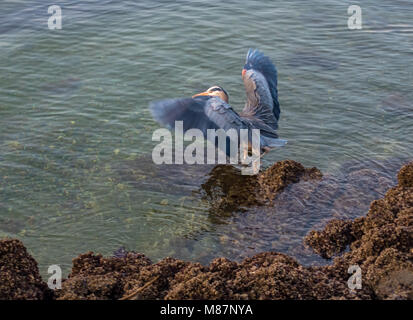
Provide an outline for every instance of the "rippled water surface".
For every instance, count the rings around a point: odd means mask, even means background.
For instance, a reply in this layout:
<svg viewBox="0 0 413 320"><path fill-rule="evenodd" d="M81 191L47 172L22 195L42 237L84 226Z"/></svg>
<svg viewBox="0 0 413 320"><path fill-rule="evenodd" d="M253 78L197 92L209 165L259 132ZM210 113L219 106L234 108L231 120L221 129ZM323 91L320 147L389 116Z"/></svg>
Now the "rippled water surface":
<svg viewBox="0 0 413 320"><path fill-rule="evenodd" d="M45 274L49 264L61 264L67 272L74 255L91 250L108 255L121 246L144 253L155 261L168 255L207 263L212 257L225 256L235 259L264 250L275 250L288 253L305 263L317 262L317 258L302 248L302 238L308 231L332 217L354 218L365 213L371 200L381 196L387 187L395 183L395 174L403 161L413 156L413 6L411 1L362 1L363 30L347 29L347 1L249 1L59 1L63 11L63 30L47 30L48 2L39 0L15 1L1 0L0 7L0 235L21 238L40 263L41 272ZM152 132L159 127L152 119L147 107L150 100L179 96L190 96L215 84L221 85L229 92L231 104L240 111L245 97L240 74L248 47L257 47L271 57L278 67L281 109L280 136L289 140L288 146L266 155L264 166L285 159L293 159L307 166L316 166L326 174L325 193L304 191L306 184L292 186L275 207L216 213L204 193L203 184L216 180L210 167L156 166L151 162Z"/></svg>

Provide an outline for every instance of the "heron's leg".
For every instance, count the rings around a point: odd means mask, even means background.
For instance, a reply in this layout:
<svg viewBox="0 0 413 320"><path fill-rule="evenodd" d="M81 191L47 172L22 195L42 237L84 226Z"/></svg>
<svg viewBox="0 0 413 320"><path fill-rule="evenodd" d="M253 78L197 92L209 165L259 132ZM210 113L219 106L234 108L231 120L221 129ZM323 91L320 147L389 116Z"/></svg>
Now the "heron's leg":
<svg viewBox="0 0 413 320"><path fill-rule="evenodd" d="M269 147L264 147L261 149L265 152L261 153L260 158L261 158L271 151L272 149Z"/></svg>

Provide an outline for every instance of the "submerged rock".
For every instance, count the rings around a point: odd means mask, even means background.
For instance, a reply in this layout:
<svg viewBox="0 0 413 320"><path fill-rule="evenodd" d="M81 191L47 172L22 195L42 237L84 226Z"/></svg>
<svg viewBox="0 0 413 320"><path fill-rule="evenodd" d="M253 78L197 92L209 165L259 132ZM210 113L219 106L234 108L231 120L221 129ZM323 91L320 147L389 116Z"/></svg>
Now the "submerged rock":
<svg viewBox="0 0 413 320"><path fill-rule="evenodd" d="M257 197L258 183L256 176L241 175L241 170L229 165L218 165L212 169L208 175L208 179L201 185L199 193L200 193L202 198L208 202L210 207L209 211L212 217L226 216L236 211L242 211L249 207L260 205L262 204L262 200Z"/></svg>
<svg viewBox="0 0 413 320"><path fill-rule="evenodd" d="M260 188L257 193L264 199L272 201L275 197L289 185L293 183L298 183L301 179L305 181L314 179L317 180L322 178L322 173L315 167L308 169L304 168L300 163L292 160L284 160L276 163L269 168L259 174L257 178Z"/></svg>
<svg viewBox="0 0 413 320"><path fill-rule="evenodd" d="M324 55L319 54L312 52L301 51L293 54L286 62L288 66L295 67L303 67L314 66L324 70L336 70L339 66L339 61L334 60Z"/></svg>
<svg viewBox="0 0 413 320"><path fill-rule="evenodd" d="M381 105L382 109L386 112L392 115L399 115L412 116L413 106L403 95L399 93L395 93L390 95L383 100L382 99Z"/></svg>
<svg viewBox="0 0 413 320"><path fill-rule="evenodd" d="M279 194L290 184L297 183L301 180L321 179L322 173L316 168L307 169L298 162L291 160L284 160L276 163L265 170L254 176L242 175L240 170L232 166L226 165L220 165L213 168L209 175L208 179L201 187L203 196L211 205L211 211L215 215L230 213L237 211L241 211L249 207L270 204L275 198Z"/></svg>
<svg viewBox="0 0 413 320"><path fill-rule="evenodd" d="M71 77L56 82L50 83L42 87L43 91L49 94L58 94L71 93L76 90L80 88L82 84L82 80L77 78Z"/></svg>

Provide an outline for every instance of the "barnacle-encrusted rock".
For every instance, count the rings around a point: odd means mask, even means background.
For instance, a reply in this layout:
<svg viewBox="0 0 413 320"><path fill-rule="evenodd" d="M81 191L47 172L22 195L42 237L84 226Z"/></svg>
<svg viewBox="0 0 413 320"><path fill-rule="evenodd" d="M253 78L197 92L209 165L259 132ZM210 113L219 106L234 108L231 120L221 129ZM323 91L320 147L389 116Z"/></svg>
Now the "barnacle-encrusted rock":
<svg viewBox="0 0 413 320"><path fill-rule="evenodd" d="M311 231L306 238L306 243L312 247L314 251L326 257L330 257L342 251L350 244L350 251L335 261L331 268L339 270L338 264L358 264L363 272L364 278L364 285L369 286L377 297L384 299L410 299L413 295L413 262L413 186L412 182L413 172L413 162L402 167L398 175L399 185L389 190L383 199L377 200L372 202L366 217L357 219L353 222L332 220L322 231ZM346 270L341 270L342 275Z"/></svg>
<svg viewBox="0 0 413 320"><path fill-rule="evenodd" d="M301 265L294 259L284 254L273 252L264 252L238 262L233 262L223 258L216 259L206 266L196 263L169 258L153 263L142 254L121 250L112 257L105 258L98 254L86 253L73 260L72 272L62 285L62 289L55 292L54 297L58 299L378 299L413 299L413 186L411 182L413 162L401 168L398 178L399 184L387 192L384 198L372 202L366 216L352 221L336 219L329 221L323 231L311 231L306 238L307 244L324 257L335 257L332 264L327 266L307 267ZM36 264L19 240L1 240L0 245L0 299L45 299L50 295L39 275ZM258 176L255 186L267 200L271 200L273 195L298 179L317 178L321 175L314 169L308 170L295 162L285 161L277 164ZM358 265L362 273L362 289L353 291L348 288L349 266Z"/></svg>
<svg viewBox="0 0 413 320"><path fill-rule="evenodd" d="M0 300L9 299L22 299L29 300L50 298L51 294L46 284L42 280L38 268L37 263L27 251L22 242L16 239L4 239L0 241Z"/></svg>
<svg viewBox="0 0 413 320"><path fill-rule="evenodd" d="M219 165L212 169L206 182L202 184L201 188L204 195L204 199L208 200L211 205L211 211L215 215L223 214L236 211L248 207L268 204L288 186L293 183L297 183L301 180L316 180L321 179L322 173L315 167L307 169L301 164L292 160L284 160L276 163L254 176L242 175L240 170L230 165Z"/></svg>

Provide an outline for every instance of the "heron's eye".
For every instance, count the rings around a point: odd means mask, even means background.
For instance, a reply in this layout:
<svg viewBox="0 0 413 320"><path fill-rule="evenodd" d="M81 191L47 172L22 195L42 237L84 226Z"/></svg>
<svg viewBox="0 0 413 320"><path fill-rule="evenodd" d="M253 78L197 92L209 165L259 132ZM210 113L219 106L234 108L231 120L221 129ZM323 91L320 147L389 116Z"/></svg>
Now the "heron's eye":
<svg viewBox="0 0 413 320"><path fill-rule="evenodd" d="M212 88L208 91L213 92L218 91L222 91L222 89L217 87L213 87L215 88Z"/></svg>

